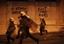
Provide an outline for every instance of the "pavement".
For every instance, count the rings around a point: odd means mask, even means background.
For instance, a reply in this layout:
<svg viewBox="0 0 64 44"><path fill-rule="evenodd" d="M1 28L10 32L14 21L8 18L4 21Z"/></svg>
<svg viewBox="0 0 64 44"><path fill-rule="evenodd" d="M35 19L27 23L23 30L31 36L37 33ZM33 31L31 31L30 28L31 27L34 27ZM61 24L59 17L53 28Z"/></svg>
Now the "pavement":
<svg viewBox="0 0 64 44"><path fill-rule="evenodd" d="M63 33L57 32L51 32L53 33L49 33L45 34L44 32L44 35L40 36L39 33L33 34L31 34L35 37L39 38L39 44L64 44L64 31ZM23 44L37 44L35 41L28 37L29 38L25 38L23 41ZM6 44L7 40L5 35L0 35L0 44ZM19 39L15 39L15 42L13 44L19 44ZM12 44L12 42L10 43L11 44Z"/></svg>

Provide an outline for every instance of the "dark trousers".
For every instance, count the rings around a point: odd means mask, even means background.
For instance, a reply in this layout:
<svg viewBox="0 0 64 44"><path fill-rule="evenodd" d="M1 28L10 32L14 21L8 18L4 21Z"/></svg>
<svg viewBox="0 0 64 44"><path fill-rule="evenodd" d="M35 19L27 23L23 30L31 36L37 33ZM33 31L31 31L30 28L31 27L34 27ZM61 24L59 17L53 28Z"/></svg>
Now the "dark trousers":
<svg viewBox="0 0 64 44"><path fill-rule="evenodd" d="M20 37L20 43L18 44L22 44L23 40L25 37L29 37L35 41L36 42L38 42L38 38L36 38L29 33L28 33L25 35L22 33Z"/></svg>
<svg viewBox="0 0 64 44"><path fill-rule="evenodd" d="M44 32L48 33L46 29L45 31L45 26L41 26L40 29L40 35L44 35L41 33Z"/></svg>
<svg viewBox="0 0 64 44"><path fill-rule="evenodd" d="M29 31L29 27L28 26L24 26L23 29L22 34L20 36L20 40L19 44L22 44L24 38L27 37L25 38L29 37L35 41L38 43L36 44L39 44L39 39L34 37L34 36L31 35ZM19 32L18 31L18 33L19 33Z"/></svg>
<svg viewBox="0 0 64 44"><path fill-rule="evenodd" d="M14 39L15 38L11 37L11 34L14 32L12 31L6 33L7 40L7 44L10 44L10 40L14 41Z"/></svg>
<svg viewBox="0 0 64 44"><path fill-rule="evenodd" d="M25 30L25 32L21 34L20 39L20 43L18 44L22 44L22 42L24 38L24 36L27 37L29 37L35 41L38 42L39 40L40 39L36 38L30 34L29 29L29 27L27 27L23 30Z"/></svg>
<svg viewBox="0 0 64 44"><path fill-rule="evenodd" d="M42 26L40 28L40 34L41 36L43 31L44 33L45 28L46 27Z"/></svg>

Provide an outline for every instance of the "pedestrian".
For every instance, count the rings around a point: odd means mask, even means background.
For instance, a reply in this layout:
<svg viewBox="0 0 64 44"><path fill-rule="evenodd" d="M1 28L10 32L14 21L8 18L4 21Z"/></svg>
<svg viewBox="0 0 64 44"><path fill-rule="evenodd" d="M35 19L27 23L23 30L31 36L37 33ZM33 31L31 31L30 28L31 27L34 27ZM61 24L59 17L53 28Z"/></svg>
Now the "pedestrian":
<svg viewBox="0 0 64 44"><path fill-rule="evenodd" d="M40 30L40 35L42 35L42 32L46 31L47 34L47 30L45 30L45 27L46 23L44 19L45 18L41 18Z"/></svg>
<svg viewBox="0 0 64 44"><path fill-rule="evenodd" d="M28 17L25 12L22 11L21 14L20 18L22 19L23 23L23 30L24 30L21 35L20 37L20 41L19 44L22 44L24 37L30 37L32 39L36 42L38 43L36 44L39 44L39 40L40 39L36 38L30 34L29 30L31 26L30 21L29 15Z"/></svg>
<svg viewBox="0 0 64 44"><path fill-rule="evenodd" d="M12 37L11 36L13 32L14 32L16 28L15 27L13 18L11 17L9 20L9 25L6 32L7 42L7 44L10 44L11 40L12 40L13 43L15 39Z"/></svg>

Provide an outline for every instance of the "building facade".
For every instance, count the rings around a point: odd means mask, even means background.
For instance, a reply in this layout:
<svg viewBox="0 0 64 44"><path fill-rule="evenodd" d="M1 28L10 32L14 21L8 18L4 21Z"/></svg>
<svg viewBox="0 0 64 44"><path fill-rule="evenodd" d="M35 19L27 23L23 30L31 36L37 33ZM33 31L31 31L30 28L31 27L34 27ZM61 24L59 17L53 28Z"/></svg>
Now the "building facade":
<svg viewBox="0 0 64 44"><path fill-rule="evenodd" d="M13 17L15 21L15 24L16 28L15 33L17 33L18 29L16 25L17 23L18 25L18 18L19 14L17 14L21 11L24 11L28 14L26 15L30 15L29 16L38 26L37 31L35 31L39 33L39 29L40 27L39 26L41 22L40 19L42 17L45 19L46 23L46 28L45 29L49 32L58 32L63 26L64 28L64 19L63 15L64 17L63 13L64 13L63 7L64 1L63 3L64 0L59 1L55 2L54 1L50 2L38 2L33 0L29 1L24 1L26 2L22 1L8 1L4 0L6 1L1 1L0 6L0 35L3 34L5 34L8 26L8 21L10 17ZM31 33L35 33L33 32L30 30Z"/></svg>

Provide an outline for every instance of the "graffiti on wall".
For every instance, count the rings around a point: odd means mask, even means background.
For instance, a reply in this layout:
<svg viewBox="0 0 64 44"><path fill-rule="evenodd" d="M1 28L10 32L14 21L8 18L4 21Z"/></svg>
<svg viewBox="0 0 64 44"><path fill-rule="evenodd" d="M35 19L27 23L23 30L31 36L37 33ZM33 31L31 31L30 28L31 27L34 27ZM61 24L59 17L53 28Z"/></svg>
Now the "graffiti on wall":
<svg viewBox="0 0 64 44"><path fill-rule="evenodd" d="M27 14L27 8L25 7L12 7L11 10L11 14L17 14L21 11L25 11Z"/></svg>
<svg viewBox="0 0 64 44"><path fill-rule="evenodd" d="M48 17L47 11L46 8L48 7L39 7L38 10L38 15L44 17L42 16Z"/></svg>

